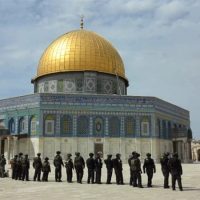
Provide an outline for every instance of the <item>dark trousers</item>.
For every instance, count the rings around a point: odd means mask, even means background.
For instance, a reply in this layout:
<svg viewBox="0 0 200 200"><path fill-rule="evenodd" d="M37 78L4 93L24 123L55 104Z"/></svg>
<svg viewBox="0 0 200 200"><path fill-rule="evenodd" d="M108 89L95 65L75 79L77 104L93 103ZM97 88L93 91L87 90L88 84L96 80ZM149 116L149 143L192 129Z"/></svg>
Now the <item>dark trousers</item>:
<svg viewBox="0 0 200 200"><path fill-rule="evenodd" d="M107 184L111 183L111 181L113 169L107 169L107 183L106 181Z"/></svg>
<svg viewBox="0 0 200 200"><path fill-rule="evenodd" d="M136 186L141 187L142 187L142 183L141 174L139 171L132 171L133 185L134 187L138 187Z"/></svg>
<svg viewBox="0 0 200 200"><path fill-rule="evenodd" d="M44 181L48 182L48 176L49 172L45 172L47 171L43 172L42 181Z"/></svg>
<svg viewBox="0 0 200 200"><path fill-rule="evenodd" d="M78 183L82 183L83 173L83 168L81 167L77 167L76 170L77 181Z"/></svg>
<svg viewBox="0 0 200 200"><path fill-rule="evenodd" d="M0 177L3 178L4 178L4 175L5 171L4 167L0 167Z"/></svg>
<svg viewBox="0 0 200 200"><path fill-rule="evenodd" d="M123 181L123 177L122 170L116 169L115 168L116 179L116 183L119 184L124 184Z"/></svg>
<svg viewBox="0 0 200 200"><path fill-rule="evenodd" d="M66 170L67 178L67 182L70 182L71 184L72 180L72 175L73 177L72 169L71 168L67 168Z"/></svg>
<svg viewBox="0 0 200 200"><path fill-rule="evenodd" d="M167 170L163 171L165 170L162 171L164 178L164 188L169 188L169 171L165 171Z"/></svg>
<svg viewBox="0 0 200 200"><path fill-rule="evenodd" d="M40 180L41 172L41 168L37 168L35 169L34 178L33 178L35 182L36 178L39 182Z"/></svg>
<svg viewBox="0 0 200 200"><path fill-rule="evenodd" d="M28 181L29 179L29 169L27 167L23 167L25 168L22 168L22 180L24 180L24 179Z"/></svg>
<svg viewBox="0 0 200 200"><path fill-rule="evenodd" d="M91 180L91 183L94 183L94 169L88 169L88 176L87 183L90 183Z"/></svg>
<svg viewBox="0 0 200 200"><path fill-rule="evenodd" d="M22 178L22 166L18 166L17 169L15 180L21 180Z"/></svg>
<svg viewBox="0 0 200 200"><path fill-rule="evenodd" d="M130 180L129 185L133 185L133 181L132 172L130 168Z"/></svg>
<svg viewBox="0 0 200 200"><path fill-rule="evenodd" d="M13 166L12 173L12 179L16 179L17 174L17 170L16 165L14 168Z"/></svg>
<svg viewBox="0 0 200 200"><path fill-rule="evenodd" d="M101 183L101 168L97 168L96 171L96 183Z"/></svg>
<svg viewBox="0 0 200 200"><path fill-rule="evenodd" d="M175 190L176 186L175 187L176 184L176 180L178 183L179 189L182 190L182 185L181 176L179 175L172 175L172 189Z"/></svg>
<svg viewBox="0 0 200 200"><path fill-rule="evenodd" d="M151 187L152 185L153 172L147 172L148 181L147 184L148 187Z"/></svg>
<svg viewBox="0 0 200 200"><path fill-rule="evenodd" d="M62 172L61 167L56 167L55 170L55 180L57 181L61 181L62 176Z"/></svg>

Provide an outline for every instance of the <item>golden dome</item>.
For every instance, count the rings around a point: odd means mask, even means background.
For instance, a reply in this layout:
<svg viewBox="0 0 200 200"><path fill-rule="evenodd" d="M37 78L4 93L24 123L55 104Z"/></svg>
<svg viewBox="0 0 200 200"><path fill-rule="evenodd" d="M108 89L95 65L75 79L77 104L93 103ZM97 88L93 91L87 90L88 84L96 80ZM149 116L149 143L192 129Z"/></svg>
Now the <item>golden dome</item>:
<svg viewBox="0 0 200 200"><path fill-rule="evenodd" d="M121 77L126 79L125 76L125 72L123 62L119 54L115 48L106 40L102 37L93 32L80 29L70 32L69 32L61 36L50 44L43 54L39 62L36 79L42 76L50 74L63 72L86 71L93 71L111 74L116 74Z"/></svg>

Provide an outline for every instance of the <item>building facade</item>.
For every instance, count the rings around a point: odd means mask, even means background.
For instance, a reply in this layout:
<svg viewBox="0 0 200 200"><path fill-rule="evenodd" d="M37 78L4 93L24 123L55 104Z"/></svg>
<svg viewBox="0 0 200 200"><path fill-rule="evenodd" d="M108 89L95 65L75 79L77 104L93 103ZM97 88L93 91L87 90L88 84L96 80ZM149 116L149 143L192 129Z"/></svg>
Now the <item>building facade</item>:
<svg viewBox="0 0 200 200"><path fill-rule="evenodd" d="M19 152L28 153L31 159L40 151L42 157L49 156L52 160L56 151L60 150L63 155L80 151L85 159L91 151L95 153L101 151L103 155L121 153L123 161L126 162L132 151L140 152L142 160L149 151L157 162L164 152L178 152L181 159L185 162L191 161L191 144L192 134L190 126L190 122L189 111L155 97L129 96L127 94L128 81L126 77L123 62L117 50L106 40L95 33L81 29L67 33L58 38L47 48L41 57L37 71L37 75L32 80L34 87L34 94L0 100L0 150L9 159Z"/></svg>

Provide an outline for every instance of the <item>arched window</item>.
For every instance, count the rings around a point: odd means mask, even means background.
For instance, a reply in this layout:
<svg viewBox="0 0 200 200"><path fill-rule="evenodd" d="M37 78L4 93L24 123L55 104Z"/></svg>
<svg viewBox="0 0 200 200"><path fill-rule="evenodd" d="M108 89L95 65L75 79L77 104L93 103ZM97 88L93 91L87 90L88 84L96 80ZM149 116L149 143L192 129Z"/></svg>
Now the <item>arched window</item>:
<svg viewBox="0 0 200 200"><path fill-rule="evenodd" d="M36 135L36 117L35 116L31 116L30 121L30 134L32 135Z"/></svg>
<svg viewBox="0 0 200 200"><path fill-rule="evenodd" d="M113 136L118 137L120 136L120 119L117 117L111 117L109 120L109 136Z"/></svg>
<svg viewBox="0 0 200 200"><path fill-rule="evenodd" d="M84 135L88 135L89 133L89 118L86 116L79 116L77 120L77 134L81 136Z"/></svg>
<svg viewBox="0 0 200 200"><path fill-rule="evenodd" d="M141 121L141 136L149 136L150 132L149 122L149 118L147 117L143 117Z"/></svg>
<svg viewBox="0 0 200 200"><path fill-rule="evenodd" d="M104 122L103 118L100 117L96 117L94 120L93 124L94 136L103 136L104 130Z"/></svg>
<svg viewBox="0 0 200 200"><path fill-rule="evenodd" d="M63 115L61 118L61 135L72 135L73 124L72 117L68 115Z"/></svg>
<svg viewBox="0 0 200 200"><path fill-rule="evenodd" d="M12 117L9 121L9 126L8 124L9 130L9 132L12 134L16 133L15 132L15 121Z"/></svg>
<svg viewBox="0 0 200 200"><path fill-rule="evenodd" d="M44 125L44 127L45 135L53 135L55 132L55 115L49 114L45 116Z"/></svg>
<svg viewBox="0 0 200 200"><path fill-rule="evenodd" d="M166 121L164 120L162 120L162 134L163 138L166 138L167 134L167 132Z"/></svg>
<svg viewBox="0 0 200 200"><path fill-rule="evenodd" d="M25 118L23 117L22 116L19 120L19 133L24 133L25 131Z"/></svg>
<svg viewBox="0 0 200 200"><path fill-rule="evenodd" d="M133 137L135 134L135 121L134 117L126 117L125 120L125 135L128 137Z"/></svg>

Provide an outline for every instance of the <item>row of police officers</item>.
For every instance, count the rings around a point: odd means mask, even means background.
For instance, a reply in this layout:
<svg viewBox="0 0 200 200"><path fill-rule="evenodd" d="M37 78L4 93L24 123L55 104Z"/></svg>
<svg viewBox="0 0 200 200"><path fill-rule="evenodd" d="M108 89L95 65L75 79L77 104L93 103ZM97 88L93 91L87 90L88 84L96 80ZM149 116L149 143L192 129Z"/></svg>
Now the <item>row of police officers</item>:
<svg viewBox="0 0 200 200"><path fill-rule="evenodd" d="M84 169L87 165L88 174L87 183L90 184L101 184L101 171L103 164L100 151L95 157L93 153L89 153L89 158L85 161L78 151L77 153L76 151L74 160L71 159L72 155L68 153L66 159L64 162L61 156L61 152L57 151L55 156L53 162L55 169L55 182L62 182L62 167L66 167L67 182L72 183L73 171L74 169L76 173L76 178L78 183L82 183L82 180L84 172ZM156 173L156 169L154 161L151 157L151 153L147 153L142 168L141 163L139 158L140 154L134 151L128 160L128 162L130 169L130 186L136 187L143 188L141 176L142 172L147 174L147 187L152 187L152 182L153 174ZM172 182L172 189L175 190L176 180L178 183L179 188L182 192L182 185L181 181L182 169L181 162L176 152L171 158L169 153L164 153L162 158L160 159L161 167L162 172L164 177L164 188L169 188L169 175L171 172ZM19 180L23 180L29 181L29 175L30 163L27 153L24 157L22 152L20 153L11 160L12 174L12 179ZM119 152L114 159L111 154L107 155L107 159L103 160L106 166L107 172L107 179L106 184L111 184L111 180L112 176L114 170L116 178L116 184L124 184L122 171L123 171L121 156ZM42 161L40 152L33 160L34 175L33 180L36 181L48 181L48 176L51 171L51 168L48 156ZM2 154L0 160L0 177L5 177L5 170L6 160ZM42 180L41 177L41 172L42 173Z"/></svg>

